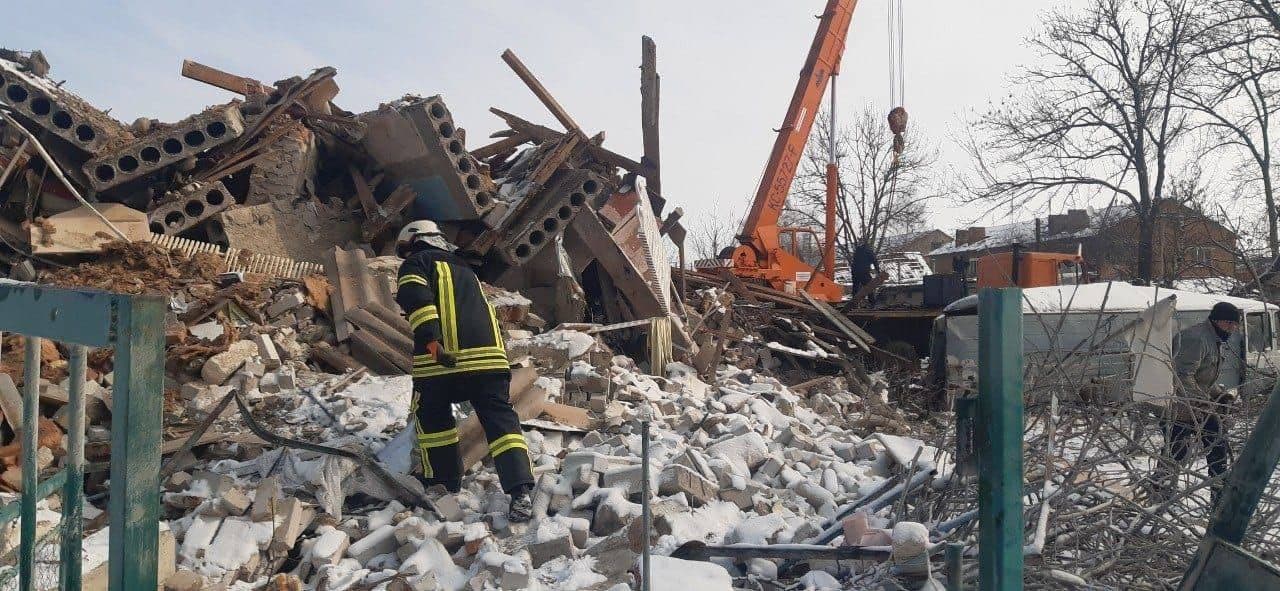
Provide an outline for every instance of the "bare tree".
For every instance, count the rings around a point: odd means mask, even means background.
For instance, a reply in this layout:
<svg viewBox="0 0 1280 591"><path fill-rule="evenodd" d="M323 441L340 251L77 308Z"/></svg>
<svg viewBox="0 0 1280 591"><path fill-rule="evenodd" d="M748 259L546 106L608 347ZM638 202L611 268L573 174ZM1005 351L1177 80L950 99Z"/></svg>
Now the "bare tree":
<svg viewBox="0 0 1280 591"><path fill-rule="evenodd" d="M907 134L904 152L896 163L892 150L893 137L883 111L869 104L859 111L851 123L837 130L836 147L839 176L837 207L837 259L849 261L857 245L865 241L877 251L886 235L918 229L924 222L927 202L938 195L932 191L929 174L938 157L937 148L927 144L913 127ZM791 190L786 219L791 222L821 227L825 225L826 173L829 145L829 112L819 116Z"/></svg>
<svg viewBox="0 0 1280 591"><path fill-rule="evenodd" d="M1260 33L1273 40L1280 41L1280 9L1273 0L1217 0L1216 4L1219 12L1229 20L1251 20L1263 26Z"/></svg>
<svg viewBox="0 0 1280 591"><path fill-rule="evenodd" d="M737 246L739 242L736 237L742 229L743 216L709 215L704 217L691 230L688 237L695 264L700 260L716 259L724 249Z"/></svg>
<svg viewBox="0 0 1280 591"><path fill-rule="evenodd" d="M1026 68L1013 79L1023 94L994 107L979 117L967 146L976 164L976 176L966 180L968 194L961 199L998 207L1023 208L1036 204L1036 199L1089 200L1100 196L1117 199L1131 207L1138 220L1136 279L1149 282L1153 275L1153 232L1161 201L1168 198L1179 145L1193 132L1188 110L1174 91L1187 82L1197 55L1191 44L1203 25L1195 12L1184 0L1095 0L1079 12L1058 11L1045 16L1043 30L1028 40L1043 58L1040 65Z"/></svg>
<svg viewBox="0 0 1280 591"><path fill-rule="evenodd" d="M1193 109L1202 115L1209 142L1206 153L1226 153L1243 156L1234 176L1238 181L1237 196L1251 196L1260 193L1266 211L1268 247L1272 258L1280 256L1280 221L1278 217L1271 146L1272 117L1280 112L1280 89L1275 80L1280 63L1274 31L1262 19L1237 19L1234 13L1225 11L1215 15L1218 19L1197 42L1203 47L1204 58L1197 61L1193 83L1178 89L1178 95Z"/></svg>

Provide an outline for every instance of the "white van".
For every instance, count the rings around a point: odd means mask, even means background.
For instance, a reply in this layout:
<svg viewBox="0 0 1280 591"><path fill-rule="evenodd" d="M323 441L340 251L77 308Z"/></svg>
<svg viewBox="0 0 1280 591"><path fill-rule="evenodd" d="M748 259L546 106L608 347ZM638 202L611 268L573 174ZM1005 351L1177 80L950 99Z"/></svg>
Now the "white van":
<svg viewBox="0 0 1280 591"><path fill-rule="evenodd" d="M1280 346L1276 329L1280 324L1280 307L1250 299L1132 285L1121 281L1089 284L1023 289L1023 321L1026 391L1035 398L1035 391L1053 387L1062 396L1099 394L1114 399L1166 398L1172 390L1171 348L1173 336L1181 329L1206 320L1212 305L1226 300L1245 312L1240 331L1224 344L1224 359L1218 382L1226 388L1237 388L1243 396L1270 388L1280 366ZM934 380L945 378L949 391L972 388L975 380L978 351L978 298L975 294L952 303L935 322L931 358L946 361L934 367Z"/></svg>

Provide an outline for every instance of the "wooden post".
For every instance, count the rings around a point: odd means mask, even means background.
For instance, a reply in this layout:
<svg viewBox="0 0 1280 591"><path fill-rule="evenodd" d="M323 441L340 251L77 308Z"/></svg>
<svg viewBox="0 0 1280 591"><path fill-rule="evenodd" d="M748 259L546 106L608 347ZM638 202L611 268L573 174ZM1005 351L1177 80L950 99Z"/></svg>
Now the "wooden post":
<svg viewBox="0 0 1280 591"><path fill-rule="evenodd" d="M642 36L641 86L641 121L643 141L643 155L642 164L645 168L644 176L648 182L648 188L653 194L662 195L660 176L659 114L660 78L656 69L656 45L651 37Z"/></svg>
<svg viewBox="0 0 1280 591"><path fill-rule="evenodd" d="M1009 591L1022 589L1023 563L1023 467L1022 463L1023 405L1023 341L1021 290L1016 288L988 289L979 293L979 396L977 412L977 452L979 464L979 588L983 591Z"/></svg>
<svg viewBox="0 0 1280 591"><path fill-rule="evenodd" d="M509 48L503 52L501 57L543 104L570 133L582 134L581 128L535 76Z"/></svg>

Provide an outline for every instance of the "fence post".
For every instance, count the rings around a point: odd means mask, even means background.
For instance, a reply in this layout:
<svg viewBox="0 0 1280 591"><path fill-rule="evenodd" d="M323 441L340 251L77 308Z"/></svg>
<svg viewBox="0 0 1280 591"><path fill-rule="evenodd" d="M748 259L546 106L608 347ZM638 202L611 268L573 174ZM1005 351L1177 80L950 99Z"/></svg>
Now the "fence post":
<svg viewBox="0 0 1280 591"><path fill-rule="evenodd" d="M979 465L979 560L980 590L985 591L1022 590L1024 526L1022 510L1023 482L1023 343L1021 290L1016 288L993 289L987 288L979 293L979 392L977 414L977 453Z"/></svg>
<svg viewBox="0 0 1280 591"><path fill-rule="evenodd" d="M163 366L164 303L161 298L112 295L117 338L114 367L111 465L109 589L157 589L158 519L163 373L154 369Z"/></svg>
<svg viewBox="0 0 1280 591"><path fill-rule="evenodd" d="M22 462L21 479L23 492L20 502L21 514L19 560L19 589L27 591L35 588L35 547L37 530L36 515L38 473L37 460L39 389L42 339L36 336L26 335L23 340L25 346L23 388L22 430L21 434Z"/></svg>
<svg viewBox="0 0 1280 591"><path fill-rule="evenodd" d="M84 468L84 451L86 420L85 409L85 385L87 370L87 347L78 344L71 346L69 367L70 387L67 407L68 411L66 474L62 498L62 526L63 530L61 544L61 589L80 589L82 585L83 490Z"/></svg>

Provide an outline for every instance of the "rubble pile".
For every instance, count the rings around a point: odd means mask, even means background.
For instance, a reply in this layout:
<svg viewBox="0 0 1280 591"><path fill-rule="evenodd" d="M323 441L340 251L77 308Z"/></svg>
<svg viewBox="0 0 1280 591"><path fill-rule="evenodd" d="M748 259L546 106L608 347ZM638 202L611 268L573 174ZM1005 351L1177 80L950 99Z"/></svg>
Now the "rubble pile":
<svg viewBox="0 0 1280 591"><path fill-rule="evenodd" d="M376 500L351 461L293 448L264 448L228 435L246 430L235 415L220 421L220 439L166 480L164 500L178 543L178 572L200 576L209 584L264 584L273 573L286 572L315 589L606 589L633 585L640 545L642 483L640 421L651 421L650 483L655 555L669 555L688 542L737 544L810 543L835 522L842 505L872 494L911 467L946 482L949 469L942 453L915 440L879 433L860 438L850 426L860 413L818 415L814 406L860 407L862 400L834 383L824 391L795 392L765 373L724 365L706 382L688 365L673 362L662 377L648 374L627 356L611 355L599 341L581 332L555 331L511 341L533 366L516 368L512 396L518 409L533 390L544 401L525 425L537 482L532 523L515 525L506 521L506 501L491 470L472 471L458 495L427 491L440 515L396 501ZM191 386L189 412L197 413L255 376L259 386L244 393L254 414L281 436L333 446L371 449L395 469L409 469L411 437L405 437L411 386L409 377L327 375L286 364L264 373L262 356L235 344L227 354L244 349L239 386ZM757 558L737 565L723 560L716 588L729 589L733 577L779 578L778 563ZM885 519L863 513L864 530L892 529ZM832 568L831 577L847 576L847 569Z"/></svg>

